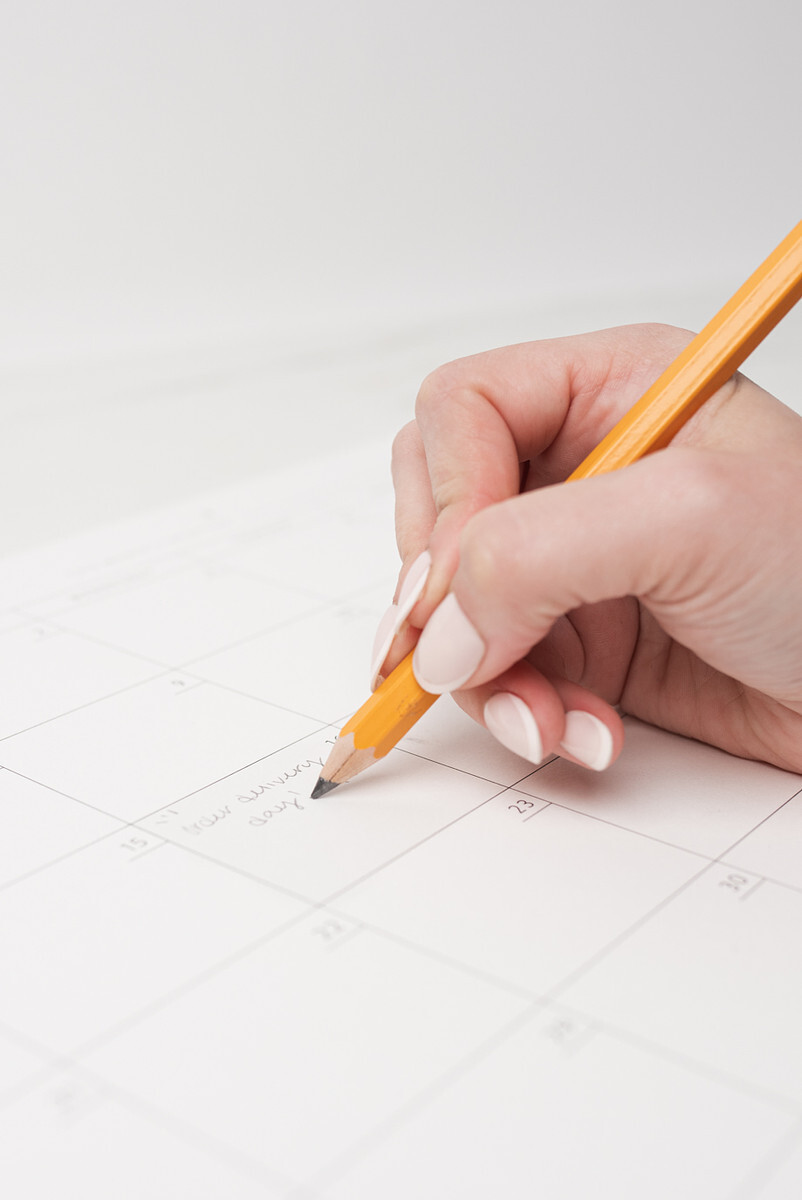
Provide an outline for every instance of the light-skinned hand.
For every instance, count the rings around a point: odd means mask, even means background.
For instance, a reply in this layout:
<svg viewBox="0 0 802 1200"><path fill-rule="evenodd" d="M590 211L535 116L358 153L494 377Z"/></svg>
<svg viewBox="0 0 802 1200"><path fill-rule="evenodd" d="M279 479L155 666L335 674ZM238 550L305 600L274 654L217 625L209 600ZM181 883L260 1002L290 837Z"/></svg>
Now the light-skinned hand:
<svg viewBox="0 0 802 1200"><path fill-rule="evenodd" d="M398 434L393 449L397 540L403 562L395 603L381 625L374 650L373 676L384 675L415 645L415 675L427 691L454 692L461 706L512 750L535 762L554 752L597 770L611 763L624 745L620 711L740 755L802 772L802 418L738 373L685 425L669 447L615 473L566 485L562 482L692 337L669 326L634 326L495 350L446 365L424 380L413 421Z"/></svg>

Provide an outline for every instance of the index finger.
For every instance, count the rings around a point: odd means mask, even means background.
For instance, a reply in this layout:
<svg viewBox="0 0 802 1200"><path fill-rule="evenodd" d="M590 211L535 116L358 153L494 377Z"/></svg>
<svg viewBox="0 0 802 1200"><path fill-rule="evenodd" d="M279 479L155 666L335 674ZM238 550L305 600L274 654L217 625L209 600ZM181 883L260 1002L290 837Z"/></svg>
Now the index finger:
<svg viewBox="0 0 802 1200"><path fill-rule="evenodd" d="M414 624L421 627L447 591L458 562L460 533L470 518L481 509L518 494L522 462L530 464L529 488L566 478L673 357L690 336L680 330L658 326L633 326L620 329L505 347L451 363L430 374L422 385L416 407L416 422L422 449L399 492L399 521L405 518L404 496L423 486L423 461L431 499L427 510L434 516L427 544L433 562L425 591L414 610Z"/></svg>

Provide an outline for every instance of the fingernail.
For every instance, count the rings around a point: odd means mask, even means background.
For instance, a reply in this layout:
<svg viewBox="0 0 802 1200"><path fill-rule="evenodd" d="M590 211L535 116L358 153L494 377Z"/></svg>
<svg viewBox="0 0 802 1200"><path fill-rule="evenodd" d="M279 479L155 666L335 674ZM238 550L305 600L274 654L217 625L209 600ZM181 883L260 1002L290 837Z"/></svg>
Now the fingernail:
<svg viewBox="0 0 802 1200"><path fill-rule="evenodd" d="M424 550L412 563L405 578L398 598L397 605L402 616L401 620L406 619L423 591L431 566L431 557L428 551Z"/></svg>
<svg viewBox="0 0 802 1200"><path fill-rule="evenodd" d="M600 720L588 712L580 710L573 710L566 713L564 736L559 747L584 765L596 771L604 770L611 762L613 750L613 739L608 727Z"/></svg>
<svg viewBox="0 0 802 1200"><path fill-rule="evenodd" d="M386 658L393 641L398 625L397 620L398 606L393 604L386 611L381 619L375 635L371 656L370 677L370 687L373 691L377 685L380 669Z"/></svg>
<svg viewBox="0 0 802 1200"><path fill-rule="evenodd" d="M539 763L543 756L540 732L530 709L520 697L510 693L499 692L493 695L484 706L484 719L488 729L505 747L524 758L534 763Z"/></svg>
<svg viewBox="0 0 802 1200"><path fill-rule="evenodd" d="M378 684L379 673L396 636L424 589L431 565L431 558L428 551L424 551L414 561L408 571L399 594L398 603L390 606L381 619L375 636L371 656L370 687L373 691Z"/></svg>
<svg viewBox="0 0 802 1200"><path fill-rule="evenodd" d="M454 594L450 593L435 610L424 628L416 648L413 663L414 675L425 690L437 694L457 689L473 675L485 655L485 644L460 607Z"/></svg>

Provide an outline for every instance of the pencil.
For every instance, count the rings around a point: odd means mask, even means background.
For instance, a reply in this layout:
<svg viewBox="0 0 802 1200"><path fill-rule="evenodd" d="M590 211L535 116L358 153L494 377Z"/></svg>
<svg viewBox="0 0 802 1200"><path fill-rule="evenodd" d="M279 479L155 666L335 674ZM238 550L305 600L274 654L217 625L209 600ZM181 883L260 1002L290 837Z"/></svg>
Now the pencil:
<svg viewBox="0 0 802 1200"><path fill-rule="evenodd" d="M667 446L680 428L724 383L802 295L802 220L770 255L574 471L566 482L593 477L631 464L650 453ZM341 730L313 791L313 799L323 795L384 757L438 697L421 689L413 673L411 652Z"/></svg>

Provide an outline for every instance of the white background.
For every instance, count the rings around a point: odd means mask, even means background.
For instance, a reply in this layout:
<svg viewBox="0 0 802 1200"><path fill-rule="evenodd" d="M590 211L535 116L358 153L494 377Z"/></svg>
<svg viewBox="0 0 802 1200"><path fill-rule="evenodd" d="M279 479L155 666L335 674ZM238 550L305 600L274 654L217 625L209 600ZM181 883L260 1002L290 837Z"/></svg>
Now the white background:
<svg viewBox="0 0 802 1200"><path fill-rule="evenodd" d="M802 176L799 130L802 8L795 0L686 0L662 5L636 0L525 3L521 0L373 0L67 2L5 2L0 43L0 364L7 467L1 500L7 513L0 549L29 544L95 519L268 467L270 453L316 452L339 434L382 434L407 416L420 375L441 358L502 341L651 316L698 327L799 219ZM376 369L371 387L341 368L337 385L314 374L347 344L360 356L368 343ZM397 357L382 358L380 335L392 338ZM415 353L398 356L398 338Z"/></svg>

